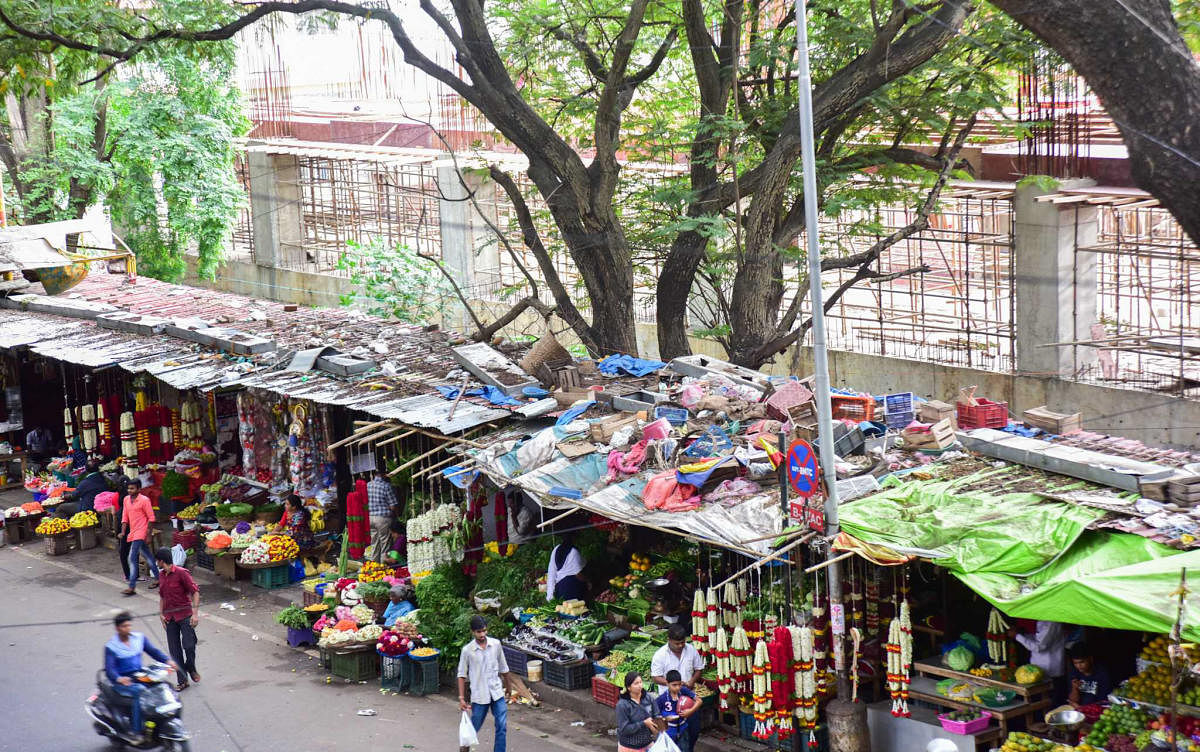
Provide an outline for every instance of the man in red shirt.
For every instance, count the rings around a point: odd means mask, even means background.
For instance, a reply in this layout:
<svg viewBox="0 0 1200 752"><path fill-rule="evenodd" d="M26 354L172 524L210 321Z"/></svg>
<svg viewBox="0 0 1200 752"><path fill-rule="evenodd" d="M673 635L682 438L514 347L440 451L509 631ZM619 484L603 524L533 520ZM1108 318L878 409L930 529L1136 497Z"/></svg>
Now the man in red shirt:
<svg viewBox="0 0 1200 752"><path fill-rule="evenodd" d="M158 587L159 570L148 544L154 517L154 510L148 498L140 493L141 485L139 479L130 479L127 483L127 494L122 503L122 538L130 542L128 582L130 587L121 592L128 597L134 595L138 576L138 558L140 554L147 560L150 572L154 580L150 585L152 589Z"/></svg>
<svg viewBox="0 0 1200 752"><path fill-rule="evenodd" d="M195 666L197 640L194 628L198 622L199 590L188 570L174 564L171 549L164 547L156 550L155 557L160 564L160 616L166 632L169 650L173 659L179 668L177 691L181 691L189 686L189 680L199 682L201 677Z"/></svg>

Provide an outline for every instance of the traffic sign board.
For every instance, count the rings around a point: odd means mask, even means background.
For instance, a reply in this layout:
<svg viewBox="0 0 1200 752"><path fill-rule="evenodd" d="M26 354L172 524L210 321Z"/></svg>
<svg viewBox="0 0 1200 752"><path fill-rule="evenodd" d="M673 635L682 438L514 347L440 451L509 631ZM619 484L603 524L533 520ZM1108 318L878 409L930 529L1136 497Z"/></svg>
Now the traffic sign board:
<svg viewBox="0 0 1200 752"><path fill-rule="evenodd" d="M787 472L790 484L797 494L804 498L809 498L818 491L820 474L816 453L812 446L803 440L796 440L789 446L786 459Z"/></svg>

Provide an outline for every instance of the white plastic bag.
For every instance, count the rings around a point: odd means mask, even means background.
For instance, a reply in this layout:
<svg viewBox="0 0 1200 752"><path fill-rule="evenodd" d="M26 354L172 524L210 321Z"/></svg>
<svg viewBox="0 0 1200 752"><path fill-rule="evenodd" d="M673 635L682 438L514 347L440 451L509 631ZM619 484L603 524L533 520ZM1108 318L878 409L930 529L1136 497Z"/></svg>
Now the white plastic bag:
<svg viewBox="0 0 1200 752"><path fill-rule="evenodd" d="M186 564L187 558L187 553L181 544L176 544L171 549L172 557L172 561L175 566L182 566Z"/></svg>
<svg viewBox="0 0 1200 752"><path fill-rule="evenodd" d="M476 731L473 725L470 714L464 711L461 716L459 732L459 742L460 750L478 746L479 743Z"/></svg>
<svg viewBox="0 0 1200 752"><path fill-rule="evenodd" d="M678 746L668 734L664 731L658 735L658 736L648 749L648 752L680 752Z"/></svg>

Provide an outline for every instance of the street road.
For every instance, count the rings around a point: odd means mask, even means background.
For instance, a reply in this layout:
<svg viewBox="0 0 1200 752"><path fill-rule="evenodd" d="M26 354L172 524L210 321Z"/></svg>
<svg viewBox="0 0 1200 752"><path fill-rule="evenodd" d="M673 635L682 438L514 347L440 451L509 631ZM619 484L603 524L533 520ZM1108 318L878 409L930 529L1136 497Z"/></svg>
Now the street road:
<svg viewBox="0 0 1200 752"><path fill-rule="evenodd" d="M182 693L185 723L192 734L194 752L245 752L389 749L448 752L456 751L459 714L452 689L427 698L380 694L377 681L360 685L328 678L311 657L282 644L283 628L270 622L277 605L240 601L235 612L219 609L213 586L202 601L198 666L203 680ZM126 608L138 616L135 627L166 651L164 632L157 615L157 591L146 589L130 599L119 595L121 574L112 551L101 549L48 558L40 541L0 548L0 688L4 720L0 726L0 750L8 752L99 752L110 748L93 730L82 704L93 690L95 673L102 664L103 645L113 633L111 615ZM576 718L567 712L513 706L509 716L508 749L517 752L612 750L616 740L599 730L571 727ZM480 733L480 752L492 749L491 716ZM375 709L375 717L357 716L359 709ZM198 578L204 596L206 582Z"/></svg>

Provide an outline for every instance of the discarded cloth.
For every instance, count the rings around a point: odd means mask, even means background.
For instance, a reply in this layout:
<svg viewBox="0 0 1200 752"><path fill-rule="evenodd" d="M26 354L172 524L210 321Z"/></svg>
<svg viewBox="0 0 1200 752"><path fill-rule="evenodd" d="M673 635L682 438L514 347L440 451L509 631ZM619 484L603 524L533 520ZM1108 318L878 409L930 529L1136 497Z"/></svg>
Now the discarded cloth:
<svg viewBox="0 0 1200 752"><path fill-rule="evenodd" d="M616 376L623 372L631 376L638 377L645 376L667 366L665 362L636 358L632 356L623 354L619 355L615 354L605 358L597 364L597 369L605 375Z"/></svg>
<svg viewBox="0 0 1200 752"><path fill-rule="evenodd" d="M761 492L761 486L756 482L743 478L735 478L722 481L716 488L703 496L705 502L720 503L725 506L732 506L736 505L745 499Z"/></svg>
<svg viewBox="0 0 1200 752"><path fill-rule="evenodd" d="M674 470L669 470L652 476L642 491L643 502L646 509L671 512L694 510L700 506L700 501L696 495L696 487L687 484L679 483L676 479Z"/></svg>
<svg viewBox="0 0 1200 752"><path fill-rule="evenodd" d="M556 450L556 444L560 438L552 426L541 431L520 445L517 450L517 458L522 469L526 472L534 470L549 462L553 457Z"/></svg>

